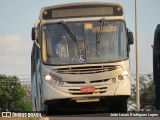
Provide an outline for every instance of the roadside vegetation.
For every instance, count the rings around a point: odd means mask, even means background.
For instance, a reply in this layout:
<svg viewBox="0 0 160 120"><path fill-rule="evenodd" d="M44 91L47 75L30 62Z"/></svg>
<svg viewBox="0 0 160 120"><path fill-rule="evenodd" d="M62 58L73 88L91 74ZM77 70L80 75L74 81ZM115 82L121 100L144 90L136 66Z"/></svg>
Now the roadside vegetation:
<svg viewBox="0 0 160 120"><path fill-rule="evenodd" d="M154 111L155 109L155 88L154 84L153 77L151 74L147 74L145 75L141 75L139 79L140 81L140 110L143 111ZM132 93L129 102L130 100L129 105L130 107L131 105L130 109L131 107L130 111L136 111L136 86L134 83L132 86L131 93Z"/></svg>
<svg viewBox="0 0 160 120"><path fill-rule="evenodd" d="M24 112L28 112L32 111L32 107L31 100L27 98L27 92L21 84L18 77L14 76L12 76L0 75L0 112L3 111L3 112L6 111Z"/></svg>

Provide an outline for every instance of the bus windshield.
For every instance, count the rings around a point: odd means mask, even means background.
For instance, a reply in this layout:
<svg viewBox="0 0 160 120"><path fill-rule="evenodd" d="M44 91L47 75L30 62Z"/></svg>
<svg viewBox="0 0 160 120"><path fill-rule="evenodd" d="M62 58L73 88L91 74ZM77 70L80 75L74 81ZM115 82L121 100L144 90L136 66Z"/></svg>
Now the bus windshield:
<svg viewBox="0 0 160 120"><path fill-rule="evenodd" d="M42 30L42 52L43 62L49 64L54 64L59 65L70 64L99 63L121 61L128 58L126 34L125 23L122 21L103 21L103 25L102 26L102 21L93 21L91 22L77 22L57 23L43 25Z"/></svg>

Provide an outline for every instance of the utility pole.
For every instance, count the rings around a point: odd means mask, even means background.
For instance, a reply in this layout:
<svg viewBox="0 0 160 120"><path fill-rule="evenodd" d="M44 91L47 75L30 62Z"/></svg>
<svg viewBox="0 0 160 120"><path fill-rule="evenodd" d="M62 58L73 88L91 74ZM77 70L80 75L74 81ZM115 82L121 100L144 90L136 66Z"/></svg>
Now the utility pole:
<svg viewBox="0 0 160 120"><path fill-rule="evenodd" d="M137 111L140 111L140 93L139 88L140 90L139 85L139 69L138 54L138 25L137 10L137 0L135 0L135 33L136 47L136 97Z"/></svg>

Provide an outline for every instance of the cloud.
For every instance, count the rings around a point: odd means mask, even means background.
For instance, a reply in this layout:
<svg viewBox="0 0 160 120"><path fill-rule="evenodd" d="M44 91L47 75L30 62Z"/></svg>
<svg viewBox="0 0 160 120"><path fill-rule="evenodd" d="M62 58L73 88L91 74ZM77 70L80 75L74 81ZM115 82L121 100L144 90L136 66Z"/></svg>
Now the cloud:
<svg viewBox="0 0 160 120"><path fill-rule="evenodd" d="M17 74L21 73L23 68L24 72L30 73L30 56L32 45L32 41L21 37L16 35L12 35L12 34L10 35L0 35L0 66L0 75L1 73L6 74L12 74L17 72ZM22 72L21 74L23 74Z"/></svg>
<svg viewBox="0 0 160 120"><path fill-rule="evenodd" d="M18 52L21 50L23 51L21 52L27 51L25 50L29 50L30 46L29 48L31 42L29 40L25 40L25 39L18 37L20 36L12 35L2 35L4 36L0 35L0 44L1 42L0 47L0 51L2 51L6 53L10 53L13 52L11 53Z"/></svg>

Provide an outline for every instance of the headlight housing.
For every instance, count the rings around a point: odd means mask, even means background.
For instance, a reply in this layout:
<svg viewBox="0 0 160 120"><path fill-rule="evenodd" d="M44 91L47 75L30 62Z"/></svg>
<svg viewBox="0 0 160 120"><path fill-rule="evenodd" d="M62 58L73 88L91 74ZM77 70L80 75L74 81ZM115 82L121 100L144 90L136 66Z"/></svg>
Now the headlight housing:
<svg viewBox="0 0 160 120"><path fill-rule="evenodd" d="M64 83L61 79L61 78L56 75L55 75L52 73L48 74L44 73L44 79L51 84L58 85L58 86L62 86Z"/></svg>
<svg viewBox="0 0 160 120"><path fill-rule="evenodd" d="M128 75L129 74L128 71L124 70L126 71L123 71L121 75L118 75L118 79L120 80L124 80Z"/></svg>
<svg viewBox="0 0 160 120"><path fill-rule="evenodd" d="M114 78L115 77L111 78L112 83L118 82L116 81L119 80L123 80L128 76L129 72L126 70L121 73L123 74L121 74Z"/></svg>

